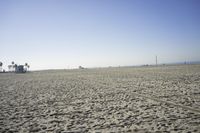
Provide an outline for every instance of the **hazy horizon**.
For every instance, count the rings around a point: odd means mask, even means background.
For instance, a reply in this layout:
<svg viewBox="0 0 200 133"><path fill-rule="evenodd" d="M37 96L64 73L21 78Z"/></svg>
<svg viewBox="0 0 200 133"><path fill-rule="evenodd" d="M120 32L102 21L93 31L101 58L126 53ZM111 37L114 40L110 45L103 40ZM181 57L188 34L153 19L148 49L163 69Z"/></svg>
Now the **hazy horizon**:
<svg viewBox="0 0 200 133"><path fill-rule="evenodd" d="M200 8L200 2L197 0L169 0L165 1L155 0L150 1L146 0L101 0L97 1L87 0L45 0L41 1L37 0L32 0L28 1L22 0L17 1L11 0L1 0L0 5L0 60L4 63L3 67L5 70L12 60L19 64L29 63L31 70L52 69L60 69L77 68L78 66L89 67L124 66L147 64L155 64L155 56L158 55L158 63L167 63L191 61L200 61Z"/></svg>

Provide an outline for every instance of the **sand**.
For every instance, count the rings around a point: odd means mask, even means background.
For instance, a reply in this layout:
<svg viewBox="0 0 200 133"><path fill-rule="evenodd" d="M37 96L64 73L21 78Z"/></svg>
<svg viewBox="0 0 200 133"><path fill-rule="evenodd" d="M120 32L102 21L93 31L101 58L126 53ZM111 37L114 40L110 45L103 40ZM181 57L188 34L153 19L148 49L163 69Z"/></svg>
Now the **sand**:
<svg viewBox="0 0 200 133"><path fill-rule="evenodd" d="M42 133L49 132L61 133L76 132L152 132L200 132L200 65L180 65L176 66L143 67L131 68L116 68L94 69L72 70L57 70L32 72L24 74L4 73L0 73L0 132L38 132Z"/></svg>

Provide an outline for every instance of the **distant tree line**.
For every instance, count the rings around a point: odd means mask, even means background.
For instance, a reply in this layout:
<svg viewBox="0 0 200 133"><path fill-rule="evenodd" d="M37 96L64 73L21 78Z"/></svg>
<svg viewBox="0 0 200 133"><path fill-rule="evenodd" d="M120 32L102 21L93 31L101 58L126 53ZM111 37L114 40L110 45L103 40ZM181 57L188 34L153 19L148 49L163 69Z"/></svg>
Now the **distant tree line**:
<svg viewBox="0 0 200 133"><path fill-rule="evenodd" d="M14 63L16 62L12 61L10 65L8 65L8 71L11 72L27 72L29 70L30 66L28 63L23 64L25 65L19 65ZM1 61L0 63L0 72L5 72L5 70L1 67L3 67L3 63Z"/></svg>

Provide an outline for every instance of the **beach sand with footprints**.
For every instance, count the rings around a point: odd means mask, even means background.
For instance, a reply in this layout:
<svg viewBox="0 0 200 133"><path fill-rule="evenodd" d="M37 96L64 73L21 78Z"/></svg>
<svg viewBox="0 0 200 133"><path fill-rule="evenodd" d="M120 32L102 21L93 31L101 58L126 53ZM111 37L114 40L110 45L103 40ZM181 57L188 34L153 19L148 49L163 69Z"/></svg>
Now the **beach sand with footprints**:
<svg viewBox="0 0 200 133"><path fill-rule="evenodd" d="M55 70L31 72L24 74L4 73L0 73L0 133L25 132L37 132L41 133L52 132L58 133L79 132L163 132L200 132L200 65L178 65L176 66L139 67L104 68L98 69L64 70Z"/></svg>

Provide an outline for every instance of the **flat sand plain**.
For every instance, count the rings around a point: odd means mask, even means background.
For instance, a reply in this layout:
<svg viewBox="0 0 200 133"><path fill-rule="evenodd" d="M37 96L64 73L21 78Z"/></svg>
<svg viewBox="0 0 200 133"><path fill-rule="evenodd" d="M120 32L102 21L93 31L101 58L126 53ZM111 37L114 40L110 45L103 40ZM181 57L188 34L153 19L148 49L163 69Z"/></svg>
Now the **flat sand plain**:
<svg viewBox="0 0 200 133"><path fill-rule="evenodd" d="M173 66L116 68L91 69L75 70L57 70L32 72L24 74L4 73L0 73L0 132L38 132L42 133L49 132L61 133L76 132L164 132L200 132L200 65L180 65L178 66Z"/></svg>

